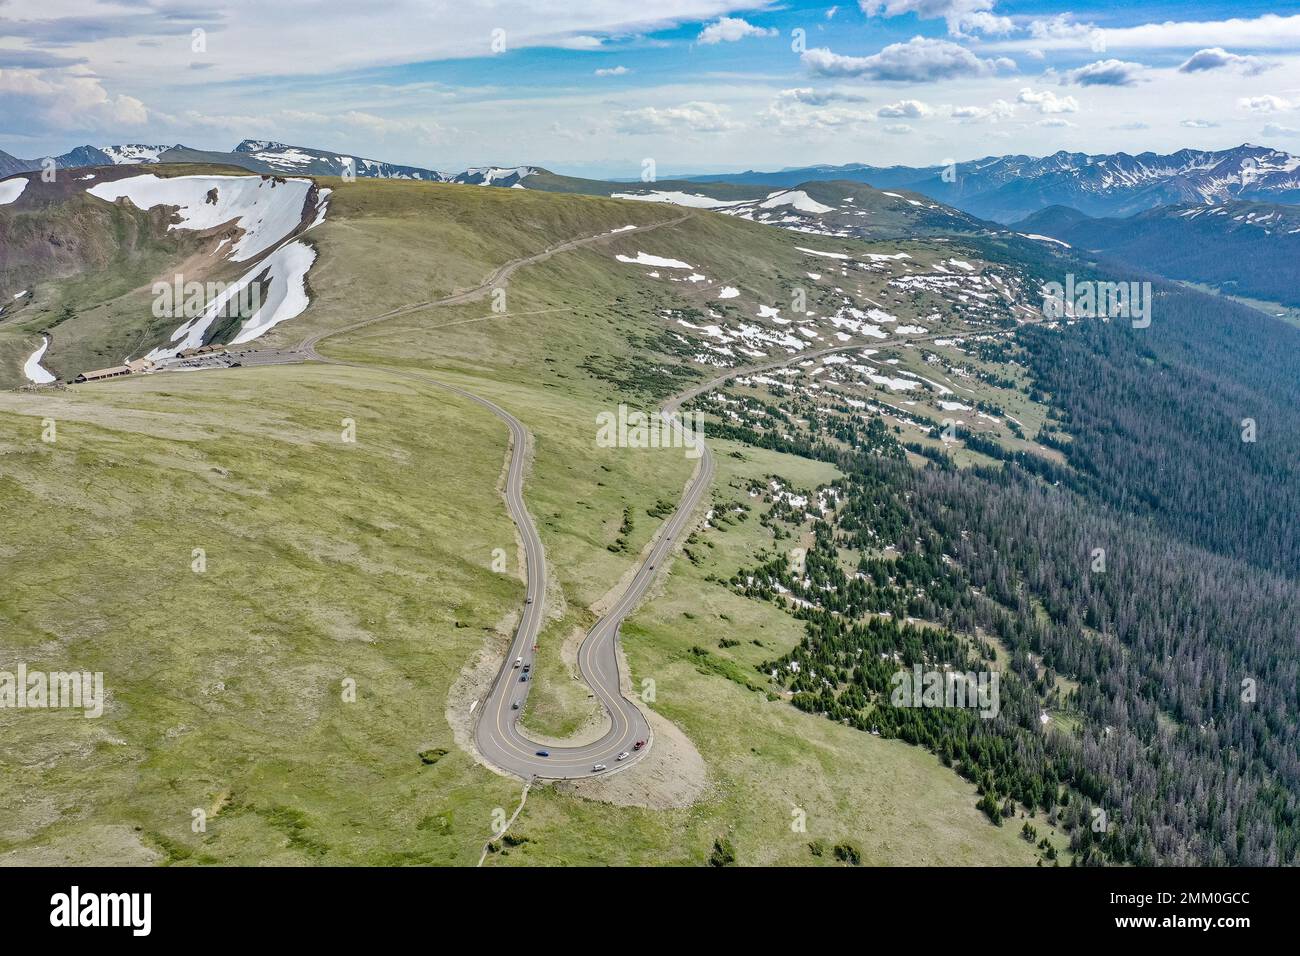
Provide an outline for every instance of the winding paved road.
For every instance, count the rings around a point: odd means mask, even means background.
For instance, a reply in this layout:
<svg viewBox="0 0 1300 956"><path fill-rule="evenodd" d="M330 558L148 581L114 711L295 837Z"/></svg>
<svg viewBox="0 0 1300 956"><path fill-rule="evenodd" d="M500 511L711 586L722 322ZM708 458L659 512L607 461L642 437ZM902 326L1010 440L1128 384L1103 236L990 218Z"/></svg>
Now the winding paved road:
<svg viewBox="0 0 1300 956"><path fill-rule="evenodd" d="M678 508L663 527L651 551L611 609L596 622L578 650L580 674L608 713L610 728L598 741L574 747L546 747L527 738L517 723L532 682L518 680L524 669L515 660L531 665L538 635L544 622L546 568L544 547L523 498L524 476L532 441L525 425L499 405L479 395L417 371L332 359L319 353L317 347L323 340L423 309L461 304L482 298L501 285L518 269L547 259L556 254L604 240L678 224L692 216L688 213L658 223L567 241L536 254L507 262L475 288L438 299L406 306L344 326L314 333L293 350L280 354L275 361L313 360L331 364L385 371L434 385L487 409L506 423L512 440L504 493L507 508L524 544L526 567L526 603L508 654L481 709L477 709L476 744L482 755L494 765L525 778L575 778L593 776L595 764L605 764L610 771L631 765L648 751L652 737L646 717L635 703L622 695L617 644L620 624L635 607L653 582L656 568L671 551L713 478L713 460L703 442L699 463ZM674 400L660 413L671 423L681 402ZM624 751L630 755L621 762L616 757ZM639 751L634 747L639 740L645 744ZM538 750L549 752L547 757L537 756Z"/></svg>
<svg viewBox="0 0 1300 956"><path fill-rule="evenodd" d="M382 371L434 385L489 410L509 427L511 442L504 492L506 506L524 544L527 599L508 654L477 714L476 745L483 757L496 766L523 778L575 779L624 769L644 757L653 742L649 724L638 704L622 693L618 651L620 626L646 595L662 565L681 539L714 477L715 464L708 446L700 439L698 464L675 511L660 529L652 547L610 609L591 627L577 653L580 674L608 714L609 728L597 741L575 746L550 746L531 740L518 724L532 681L520 681L525 665L531 666L545 615L546 561L540 536L524 501L524 475L531 448L531 437L525 426L504 408L477 394L416 370L332 359L320 354L316 347L326 339L423 309L461 304L484 297L522 267L598 241L677 224L689 218L690 212L673 219L622 231L576 239L502 265L477 287L436 300L409 305L339 328L313 333L295 349L275 353L266 364L307 360ZM669 399L658 414L680 430L679 408L694 398L737 377L761 372L832 353L863 348L863 342L804 352L750 367L731 369L714 378L696 384Z"/></svg>

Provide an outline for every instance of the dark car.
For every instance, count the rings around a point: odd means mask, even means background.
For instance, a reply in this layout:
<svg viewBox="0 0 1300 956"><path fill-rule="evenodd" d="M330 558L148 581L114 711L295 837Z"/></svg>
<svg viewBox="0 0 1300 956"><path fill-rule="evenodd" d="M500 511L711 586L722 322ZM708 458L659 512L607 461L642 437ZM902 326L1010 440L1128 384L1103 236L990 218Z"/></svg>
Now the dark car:
<svg viewBox="0 0 1300 956"><path fill-rule="evenodd" d="M520 678L519 677L520 682L526 682L528 679L528 673L521 673Z"/></svg>
<svg viewBox="0 0 1300 956"><path fill-rule="evenodd" d="M645 744L645 740L639 740L635 742L633 749L635 750L639 750L643 748Z"/></svg>
<svg viewBox="0 0 1300 956"><path fill-rule="evenodd" d="M549 757L549 751L544 750L536 751L536 756L543 757Z"/></svg>

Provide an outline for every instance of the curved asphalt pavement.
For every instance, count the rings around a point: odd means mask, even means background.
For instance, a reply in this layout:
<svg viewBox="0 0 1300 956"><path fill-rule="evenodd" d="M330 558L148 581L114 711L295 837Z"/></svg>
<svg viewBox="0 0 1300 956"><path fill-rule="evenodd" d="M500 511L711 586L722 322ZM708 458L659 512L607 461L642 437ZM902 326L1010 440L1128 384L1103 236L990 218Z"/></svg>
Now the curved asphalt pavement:
<svg viewBox="0 0 1300 956"><path fill-rule="evenodd" d="M679 507L661 531L650 554L612 608L593 627L578 650L580 674L609 714L610 728L597 742L571 747L546 747L526 738L517 722L532 681L519 681L524 669L513 666L517 658L530 665L544 618L546 569L543 545L523 498L524 474L531 438L523 423L491 400L417 371L336 360L321 355L316 348L323 340L422 309L467 303L485 296L520 268L585 245L684 222L691 214L687 214L644 226L567 241L536 254L506 263L475 288L438 299L406 306L345 326L313 333L285 357L392 372L432 384L475 403L504 420L511 434L511 451L504 494L508 510L523 540L526 564L526 603L508 654L481 709L477 710L476 743L482 755L496 766L523 777L572 778L593 776L595 764L605 764L611 771L631 764L647 752L652 739L648 722L636 704L622 695L617 650L619 627L653 582L655 568L671 550L713 477L713 459L703 444L700 462ZM672 413L665 407L664 417L672 422ZM616 757L624 751L630 755L621 762ZM548 752L548 757L537 756L539 749ZM641 750L634 749L638 741L645 742Z"/></svg>
<svg viewBox="0 0 1300 956"><path fill-rule="evenodd" d="M647 593L659 568L677 544L712 481L716 469L712 454L701 438L699 463L675 511L662 527L650 551L612 607L592 626L578 651L580 674L609 716L609 730L595 742L573 746L549 746L530 740L518 723L532 680L520 681L524 664L531 665L544 617L546 586L545 551L523 497L524 473L532 437L520 421L493 401L418 371L329 359L316 350L323 340L422 309L466 303L484 297L519 268L591 243L680 223L690 216L689 212L677 218L628 230L571 240L534 255L514 260L498 268L478 287L439 299L409 305L340 328L314 333L284 357L288 360L310 359L332 364L387 371L437 386L484 407L506 423L512 440L504 495L507 507L524 543L526 566L526 603L507 656L477 714L476 744L483 757L498 767L524 778L575 779L621 770L642 758L653 744L649 723L637 703L622 694L618 655L619 627ZM826 348L751 367L736 369L686 389L666 402L659 415L679 429L677 414L683 404L728 380L835 352L864 347L861 343ZM617 757L625 751L629 756L620 762ZM601 763L607 770L592 770Z"/></svg>

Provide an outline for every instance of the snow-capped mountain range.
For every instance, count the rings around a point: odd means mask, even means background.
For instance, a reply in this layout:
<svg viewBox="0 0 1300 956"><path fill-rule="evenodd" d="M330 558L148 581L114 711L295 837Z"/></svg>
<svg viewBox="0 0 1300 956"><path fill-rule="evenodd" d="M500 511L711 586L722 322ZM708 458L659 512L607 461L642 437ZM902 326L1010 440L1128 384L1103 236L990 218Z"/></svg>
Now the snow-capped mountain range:
<svg viewBox="0 0 1300 956"><path fill-rule="evenodd" d="M1294 263L1300 259L1300 206L1232 200L1165 205L1128 217L1089 217L1073 209L1060 206L1049 207L1011 226L1019 232L1049 236L1116 262L1215 287L1226 293L1294 307L1300 306L1300 288L1296 287Z"/></svg>
<svg viewBox="0 0 1300 956"><path fill-rule="evenodd" d="M1067 206L1091 216L1128 216L1164 205L1242 200L1300 205L1300 157L1271 148L1245 144L1220 151L1184 149L1170 154L1140 153L1093 154L1059 151L1048 156L1004 155L930 167L850 165L801 167L776 171L694 176L685 181L701 184L726 184L791 188L808 182L842 180L861 182L876 188L911 191L987 220L1010 223L1052 206ZM341 176L351 171L358 177L408 179L503 187L552 188L544 183L555 178L539 166L475 167L456 173L393 163L332 151L248 138L229 152L199 150L182 145L129 144L79 147L54 159L60 168L150 163L197 163L233 166L264 174ZM41 169L43 159L24 160L0 152L0 177Z"/></svg>
<svg viewBox="0 0 1300 956"><path fill-rule="evenodd" d="M699 182L759 183L788 186L812 180L849 179L880 188L910 189L984 218L1010 223L1052 205L1068 206L1093 216L1129 215L1166 204L1195 202L1218 203L1234 199L1300 204L1300 157L1270 148L1245 144L1231 149L1216 151L1185 149L1170 154L1142 153L1091 154L1059 151L1048 156L1005 155L930 167L876 167L860 164L809 167L777 171L690 177Z"/></svg>
<svg viewBox="0 0 1300 956"><path fill-rule="evenodd" d="M169 145L129 144L79 147L53 159L58 168L155 163L199 163L235 166L259 173L340 176L348 171L360 178L393 178L510 187L543 170L529 166L507 167L477 167L453 174L426 168L394 164L335 151L291 145L273 141L245 139L229 152L198 150L181 144ZM43 159L24 160L0 151L0 177L42 169Z"/></svg>

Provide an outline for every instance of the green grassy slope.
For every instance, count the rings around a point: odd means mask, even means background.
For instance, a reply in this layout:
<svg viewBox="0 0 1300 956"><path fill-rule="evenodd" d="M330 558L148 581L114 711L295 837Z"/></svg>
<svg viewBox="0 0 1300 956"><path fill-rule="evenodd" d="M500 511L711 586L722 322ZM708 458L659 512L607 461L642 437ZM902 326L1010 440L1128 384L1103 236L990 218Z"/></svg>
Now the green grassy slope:
<svg viewBox="0 0 1300 956"><path fill-rule="evenodd" d="M140 378L40 395L0 395L0 575L13 584L0 601L0 660L104 672L111 705L100 721L54 713L0 712L7 747L0 760L0 861L209 862L474 863L498 808L514 809L520 785L481 768L456 746L444 712L452 685L481 650L494 650L521 602L512 530L496 488L505 453L505 429L483 410L383 369L424 369L495 400L522 419L536 438L526 497L543 536L554 581L533 725L554 731L580 725L586 701L563 687L562 637L591 621L589 606L618 581L658 525L646 510L677 497L692 465L679 452L596 448L594 415L620 402L643 408L700 374L665 336L660 308L691 301L687 284L666 288L614 259L614 252L675 255L774 302L800 272L799 236L742 221L699 215L680 225L563 255L517 274L508 289L509 316L493 315L487 302L415 313L324 343L322 352L373 368L287 367ZM534 790L515 828L530 841L493 862L703 862L719 835L734 842L740 862L816 863L809 840L852 841L870 863L1033 862L1032 848L979 815L972 789L924 751L868 738L746 689L734 680L760 651L732 648L707 667L689 649L737 637L763 642L763 657L800 637L787 617L703 581L765 546L753 524L719 534L701 566L679 558L662 589L624 629L633 680L656 679L656 709L684 729L708 764L709 789L694 809L653 811L590 801L550 785ZM478 283L495 265L566 238L676 217L681 210L641 203L421 183L337 184L329 221L310 234L321 256L310 277L314 308L272 334L271 345ZM717 494L725 499L741 476L775 473L810 484L827 477L806 461L748 449L739 460L721 450ZM808 834L790 831L792 806L808 811ZM58 420L58 442L40 442L42 418ZM356 421L356 445L339 441L343 418ZM341 701L341 681L357 680L358 702ZM208 810L207 832L191 831L193 809ZM490 570L496 548L508 552L508 574ZM193 548L206 549L207 572L191 571Z"/></svg>

